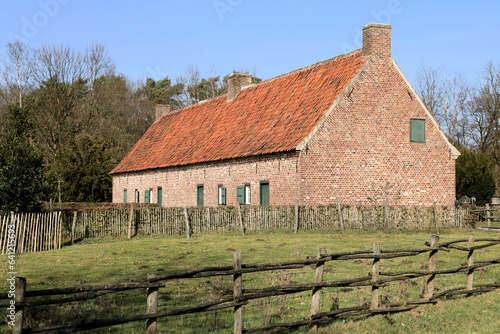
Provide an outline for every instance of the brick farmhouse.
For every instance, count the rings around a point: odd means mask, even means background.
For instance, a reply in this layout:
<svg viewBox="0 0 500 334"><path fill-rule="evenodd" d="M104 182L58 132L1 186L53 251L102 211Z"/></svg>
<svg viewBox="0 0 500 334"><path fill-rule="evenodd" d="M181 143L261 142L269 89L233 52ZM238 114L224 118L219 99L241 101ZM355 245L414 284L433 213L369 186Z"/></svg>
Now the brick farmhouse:
<svg viewBox="0 0 500 334"><path fill-rule="evenodd" d="M405 77L391 55L391 25L372 23L363 27L363 48L253 85L249 74L233 74L228 79L228 94L175 111L163 113L161 106L157 106L157 120L111 173L113 180L113 202L149 202L168 207L180 206L250 205L291 205L297 202L303 205L335 204L338 198L345 205L370 205L386 203L393 205L453 205L455 198L455 161L459 153L450 143Z"/></svg>

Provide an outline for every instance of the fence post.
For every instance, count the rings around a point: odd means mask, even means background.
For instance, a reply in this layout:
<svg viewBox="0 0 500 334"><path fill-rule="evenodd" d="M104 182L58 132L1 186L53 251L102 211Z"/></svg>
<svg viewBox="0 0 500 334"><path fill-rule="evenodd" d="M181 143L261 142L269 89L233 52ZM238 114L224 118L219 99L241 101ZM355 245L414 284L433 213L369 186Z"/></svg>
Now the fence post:
<svg viewBox="0 0 500 334"><path fill-rule="evenodd" d="M318 253L318 261L316 264L314 279L314 283L318 283L322 282L323 278L324 265L325 261L319 261L322 256L326 254L326 248L319 248ZM320 309L321 287L315 287L312 292L311 311L311 316L319 313ZM317 325L313 325L311 330L317 331Z"/></svg>
<svg viewBox="0 0 500 334"><path fill-rule="evenodd" d="M148 288L147 289L147 313L150 314L154 314L158 312L158 297L159 293L157 287L150 287ZM147 320L146 327L146 334L156 334L157 332L157 318L152 318Z"/></svg>
<svg viewBox="0 0 500 334"><path fill-rule="evenodd" d="M23 331L24 306L25 299L26 285L26 279L21 277L15 277L15 295L14 299L16 312L15 313L15 318L14 327L12 331L13 334L21 334Z"/></svg>
<svg viewBox="0 0 500 334"><path fill-rule="evenodd" d="M189 218L188 213L187 206L184 206L185 223L186 225L186 235L187 239L190 239L191 233Z"/></svg>
<svg viewBox="0 0 500 334"><path fill-rule="evenodd" d="M379 287L375 285L379 278L380 264L380 257L376 257L381 254L381 244L379 243L374 243L373 249L373 253L374 257L372 267L372 281L374 285L372 285L372 294L371 309L378 309L379 307Z"/></svg>
<svg viewBox="0 0 500 334"><path fill-rule="evenodd" d="M245 236L245 229L243 224L243 220L241 210L241 206L239 202L238 203L238 215L239 223L241 230L242 236Z"/></svg>
<svg viewBox="0 0 500 334"><path fill-rule="evenodd" d="M62 245L62 213L60 210L58 214L59 231L59 235L58 242L59 240L58 249L61 249Z"/></svg>
<svg viewBox="0 0 500 334"><path fill-rule="evenodd" d="M299 202L300 201L296 200L295 205L295 223L294 230L295 234L297 234L299 229Z"/></svg>
<svg viewBox="0 0 500 334"><path fill-rule="evenodd" d="M77 218L77 211L74 211L73 214L72 230L71 233L71 244L73 245L75 237L75 233Z"/></svg>
<svg viewBox="0 0 500 334"><path fill-rule="evenodd" d="M390 221L388 213L387 199L385 199L384 202L384 218L387 231L387 233L390 233Z"/></svg>
<svg viewBox="0 0 500 334"><path fill-rule="evenodd" d="M428 300L432 298L435 284L436 276L435 274L430 274L427 280L427 284L426 299L429 299ZM437 255L438 250L436 249L435 249L430 251L429 257L429 261L428 270L431 271L436 271ZM439 236L434 235L431 237L430 248L437 248L439 241Z"/></svg>
<svg viewBox="0 0 500 334"><path fill-rule="evenodd" d="M487 225L489 229L491 226L491 218L490 220L491 215L490 208L489 204L486 204L486 209Z"/></svg>
<svg viewBox="0 0 500 334"><path fill-rule="evenodd" d="M473 274L474 270L470 268L474 265L474 250L470 250L474 245L474 236L469 234L468 239L468 246L469 250L467 258L467 262L469 269L468 268L467 281L467 290L472 290L473 288Z"/></svg>
<svg viewBox="0 0 500 334"><path fill-rule="evenodd" d="M345 233L345 231L343 219L341 203L340 198L337 198L337 205L338 209L339 221L342 233Z"/></svg>
<svg viewBox="0 0 500 334"><path fill-rule="evenodd" d="M240 273L235 273L233 277L234 297L234 301L238 303L238 299L242 294L242 275L240 271L242 270L242 254L241 250L237 250L233 252L233 262L234 270ZM242 306L234 306L234 334L241 334L243 326L242 313Z"/></svg>
<svg viewBox="0 0 500 334"><path fill-rule="evenodd" d="M437 211L436 202L434 202L433 207L433 214L434 222L435 226L436 234L439 234L438 222L438 218Z"/></svg>
<svg viewBox="0 0 500 334"><path fill-rule="evenodd" d="M134 214L134 208L132 204L131 206L129 216L128 234L128 239L131 239L132 235L132 225Z"/></svg>

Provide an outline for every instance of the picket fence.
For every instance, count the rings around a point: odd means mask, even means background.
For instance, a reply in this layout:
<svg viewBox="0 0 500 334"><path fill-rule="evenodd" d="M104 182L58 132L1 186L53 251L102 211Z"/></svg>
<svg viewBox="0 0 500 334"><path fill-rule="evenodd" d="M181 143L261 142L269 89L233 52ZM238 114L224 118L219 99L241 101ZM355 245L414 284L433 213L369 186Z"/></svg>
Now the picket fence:
<svg viewBox="0 0 500 334"><path fill-rule="evenodd" d="M86 238L111 237L158 234L171 235L185 235L189 238L192 233L214 233L232 231L240 232L244 235L247 231L266 230L289 230L297 232L301 230L336 230L343 233L346 229L354 230L359 229L384 230L403 229L428 230L438 233L440 227L463 227L471 224L471 213L468 207L407 207L385 206L344 206L339 203L335 205L315 206L261 206L166 208L145 207L96 210L55 212L35 214L13 214L0 217L0 253L6 253L8 246L15 247L16 253L43 251L60 248L65 244L70 244Z"/></svg>
<svg viewBox="0 0 500 334"><path fill-rule="evenodd" d="M189 235L193 233L206 233L236 231L276 230L280 229L296 231L303 230L322 230L369 229L378 230L405 229L432 230L438 232L439 227L463 227L469 224L469 209L461 207L403 207L381 206L348 206L336 205L314 206L249 206L227 207L153 208L95 210L72 213L71 235L73 239L92 238L103 236L118 236L144 234Z"/></svg>
<svg viewBox="0 0 500 334"><path fill-rule="evenodd" d="M51 212L49 213L43 213L13 214L0 216L0 249L2 254L11 253L35 252L61 248L62 244L62 239L63 225L61 212Z"/></svg>

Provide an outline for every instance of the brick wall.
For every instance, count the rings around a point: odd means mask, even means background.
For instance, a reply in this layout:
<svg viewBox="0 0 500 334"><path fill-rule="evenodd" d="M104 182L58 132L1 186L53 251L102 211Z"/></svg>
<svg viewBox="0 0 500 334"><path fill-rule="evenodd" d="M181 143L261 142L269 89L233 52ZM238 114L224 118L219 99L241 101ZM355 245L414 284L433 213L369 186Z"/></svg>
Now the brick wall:
<svg viewBox="0 0 500 334"><path fill-rule="evenodd" d="M250 201L252 205L259 205L259 195L260 181L269 181L269 194L270 205L287 205L294 204L297 196L297 153L283 153L249 158L237 159L230 161L195 165L135 173L129 173L113 175L113 202L123 202L123 190L127 188L127 196L128 202L133 202L136 188L140 193L140 203L144 202L145 190L153 189L153 203L157 203L157 187L162 187L162 205L167 207L192 206L197 206L197 185L204 184L204 206L218 206L218 186L223 185L226 189L227 205L237 205L236 196L236 187L249 183L251 191Z"/></svg>
<svg viewBox="0 0 500 334"><path fill-rule="evenodd" d="M372 58L362 74L336 107L328 118L300 155L300 193L301 203L310 205L331 203L337 197L341 198L343 203L349 205L361 204L365 205L380 204L387 198L389 205L432 205L435 201L439 205L453 205L455 196L455 160L448 145L442 135L409 87L390 58ZM410 143L410 122L412 118L425 119L426 131L426 143Z"/></svg>

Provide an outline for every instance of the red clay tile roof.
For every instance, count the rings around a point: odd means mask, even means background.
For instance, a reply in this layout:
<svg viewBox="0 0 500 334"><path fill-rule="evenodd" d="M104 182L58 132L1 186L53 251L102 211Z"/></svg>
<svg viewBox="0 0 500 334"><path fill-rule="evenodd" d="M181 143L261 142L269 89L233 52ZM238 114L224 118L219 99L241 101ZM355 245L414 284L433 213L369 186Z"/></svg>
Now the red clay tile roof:
<svg viewBox="0 0 500 334"><path fill-rule="evenodd" d="M242 90L234 100L227 102L227 95L190 106L170 114L163 115L157 122L153 124L127 155L111 173L119 173L137 171L251 156L294 150L312 131L338 96L359 70L364 62L361 49L353 52L288 73Z"/></svg>

